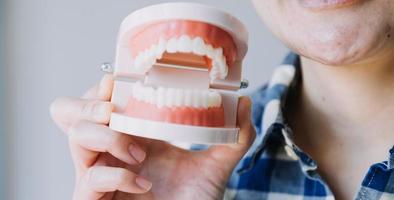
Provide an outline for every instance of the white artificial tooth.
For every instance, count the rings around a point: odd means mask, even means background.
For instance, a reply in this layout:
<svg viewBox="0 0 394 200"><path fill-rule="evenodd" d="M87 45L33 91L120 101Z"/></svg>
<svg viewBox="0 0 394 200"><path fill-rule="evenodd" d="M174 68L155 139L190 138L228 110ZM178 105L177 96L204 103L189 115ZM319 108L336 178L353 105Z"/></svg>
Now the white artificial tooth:
<svg viewBox="0 0 394 200"><path fill-rule="evenodd" d="M198 90L194 90L193 93L193 104L192 106L196 108L200 108L202 106L202 102L200 96L201 98L200 92Z"/></svg>
<svg viewBox="0 0 394 200"><path fill-rule="evenodd" d="M190 37L186 35L182 35L178 40L177 45L177 50L180 52L188 53L192 52L193 48L193 46L192 41Z"/></svg>
<svg viewBox="0 0 394 200"><path fill-rule="evenodd" d="M166 92L164 88L163 87L159 87L157 90L157 99L156 103L157 107L161 108L165 105L166 99L165 100L166 96Z"/></svg>
<svg viewBox="0 0 394 200"><path fill-rule="evenodd" d="M175 106L178 106L179 107L183 105L184 103L184 94L183 90L179 89L176 89L175 94Z"/></svg>
<svg viewBox="0 0 394 200"><path fill-rule="evenodd" d="M209 92L208 97L208 106L211 107L215 107L215 100L213 95L212 92Z"/></svg>
<svg viewBox="0 0 394 200"><path fill-rule="evenodd" d="M217 48L215 49L214 50L214 57L212 58L216 59L220 59L223 55L223 49L221 48Z"/></svg>
<svg viewBox="0 0 394 200"><path fill-rule="evenodd" d="M177 51L177 39L175 38L171 38L167 43L166 47L166 51L169 53L176 53Z"/></svg>
<svg viewBox="0 0 394 200"><path fill-rule="evenodd" d="M220 73L220 77L221 79L225 79L227 77L228 73L228 67L226 63L226 61L224 57L223 55L221 59L219 59L218 64L219 69Z"/></svg>
<svg viewBox="0 0 394 200"><path fill-rule="evenodd" d="M205 44L203 39L199 37L195 37L197 38L194 38L192 42L193 44L193 53L198 55L202 56L206 54L206 49Z"/></svg>
<svg viewBox="0 0 394 200"><path fill-rule="evenodd" d="M166 106L168 107L172 107L175 103L175 89L171 88L169 88L168 90L167 88L166 95Z"/></svg>
<svg viewBox="0 0 394 200"><path fill-rule="evenodd" d="M156 61L156 50L158 47L158 45L152 45L149 50L149 55L151 63L151 65L154 65Z"/></svg>
<svg viewBox="0 0 394 200"><path fill-rule="evenodd" d="M214 49L212 45L206 45L206 54L208 57L209 58L213 60L215 57L215 53Z"/></svg>
<svg viewBox="0 0 394 200"><path fill-rule="evenodd" d="M148 88L147 89L147 90L145 94L146 95L145 97L145 101L148 103L152 103L153 99L154 89L150 87Z"/></svg>
<svg viewBox="0 0 394 200"><path fill-rule="evenodd" d="M157 90L153 88L152 89L151 99L150 103L153 105L157 105L157 95L158 97Z"/></svg>
<svg viewBox="0 0 394 200"><path fill-rule="evenodd" d="M154 98L155 90L153 88L149 88L148 95L148 101L147 102L151 104L154 104Z"/></svg>
<svg viewBox="0 0 394 200"><path fill-rule="evenodd" d="M191 90L186 90L184 96L184 105L187 106L192 106L193 102L193 94Z"/></svg>
<svg viewBox="0 0 394 200"><path fill-rule="evenodd" d="M218 77L218 72L215 73L211 71L209 75L211 80L217 79Z"/></svg>
<svg viewBox="0 0 394 200"><path fill-rule="evenodd" d="M145 88L141 85L138 90L138 98L140 101L144 101L144 95L145 97L144 92L145 94Z"/></svg>
<svg viewBox="0 0 394 200"><path fill-rule="evenodd" d="M219 64L218 60L214 59L213 61L212 59L212 68L210 72L210 75L211 79L215 79L219 78L221 73Z"/></svg>
<svg viewBox="0 0 394 200"><path fill-rule="evenodd" d="M138 100L143 101L144 101L144 94L145 88L141 87L138 89Z"/></svg>
<svg viewBox="0 0 394 200"><path fill-rule="evenodd" d="M149 59L150 59L149 55L149 51L147 50L146 50L141 54L143 55L141 55L143 59L142 58L142 62L141 69L145 71L149 68Z"/></svg>
<svg viewBox="0 0 394 200"><path fill-rule="evenodd" d="M203 108L207 108L209 107L208 102L208 96L209 92L207 91L202 91L201 94L202 106Z"/></svg>
<svg viewBox="0 0 394 200"><path fill-rule="evenodd" d="M159 43L158 43L156 51L155 50L156 59L161 59L163 55L166 50L166 45L167 43L164 39L160 38L159 41Z"/></svg>
<svg viewBox="0 0 394 200"><path fill-rule="evenodd" d="M144 90L142 92L142 101L147 102L149 101L149 97L148 94L149 96L148 92L149 88L144 88Z"/></svg>
<svg viewBox="0 0 394 200"><path fill-rule="evenodd" d="M210 103L209 103L211 107L220 107L222 103L222 100L220 94L216 92L210 92L209 95L209 99Z"/></svg>

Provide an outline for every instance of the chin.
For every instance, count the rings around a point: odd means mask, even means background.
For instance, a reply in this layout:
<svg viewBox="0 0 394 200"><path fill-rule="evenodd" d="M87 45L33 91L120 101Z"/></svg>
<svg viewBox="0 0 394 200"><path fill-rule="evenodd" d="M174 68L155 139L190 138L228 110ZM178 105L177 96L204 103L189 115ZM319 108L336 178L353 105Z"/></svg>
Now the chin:
<svg viewBox="0 0 394 200"><path fill-rule="evenodd" d="M350 31L346 32L338 31L333 31L338 34L332 34L330 37L326 38L322 34L317 31L306 32L301 34L301 36L287 37L287 35L280 36L283 41L287 41L288 47L298 54L325 65L336 66L344 66L356 64L373 56L383 50L387 41L387 39L384 34L366 31L367 29L362 30L355 28L355 32Z"/></svg>
<svg viewBox="0 0 394 200"><path fill-rule="evenodd" d="M388 0L348 1L352 3L345 6L331 7L325 10L323 9L317 10L303 7L301 2L306 2L301 0L276 0L264 1L254 0L256 10L271 31L292 50L300 55L323 64L333 66L340 66L358 64L389 48L394 48L394 15L392 11L394 8L394 1Z"/></svg>

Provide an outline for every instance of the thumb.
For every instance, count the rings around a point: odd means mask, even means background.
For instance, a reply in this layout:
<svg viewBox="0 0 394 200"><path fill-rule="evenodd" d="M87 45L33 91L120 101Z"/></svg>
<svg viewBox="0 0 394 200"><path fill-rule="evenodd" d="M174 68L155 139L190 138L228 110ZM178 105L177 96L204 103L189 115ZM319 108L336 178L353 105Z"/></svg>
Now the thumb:
<svg viewBox="0 0 394 200"><path fill-rule="evenodd" d="M217 162L226 163L229 167L233 168L239 161L247 151L253 142L255 137L255 130L253 125L251 121L251 107L252 103L249 97L244 96L239 98L237 117L237 125L240 129L239 135L239 139L237 144L223 145L213 145L205 152Z"/></svg>
<svg viewBox="0 0 394 200"><path fill-rule="evenodd" d="M238 108L237 125L240 129L238 144L235 144L233 148L240 148L238 149L243 150L246 152L250 146L253 142L255 137L255 130L251 120L251 109L252 103L249 97L244 96L240 98Z"/></svg>

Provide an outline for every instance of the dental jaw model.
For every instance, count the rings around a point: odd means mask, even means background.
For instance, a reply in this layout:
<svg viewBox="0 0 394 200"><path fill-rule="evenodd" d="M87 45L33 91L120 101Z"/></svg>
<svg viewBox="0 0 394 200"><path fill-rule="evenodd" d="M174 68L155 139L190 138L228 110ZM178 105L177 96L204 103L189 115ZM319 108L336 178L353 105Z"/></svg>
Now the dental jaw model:
<svg viewBox="0 0 394 200"><path fill-rule="evenodd" d="M241 85L241 70L242 60L247 50L247 32L242 23L230 15L214 8L194 3L167 3L147 7L130 14L122 23L118 39L116 59L113 72L115 79L112 101L116 108L111 116L110 127L117 131L137 136L174 142L182 142L202 144L225 143L237 143L239 130L236 126L238 96L237 91Z"/></svg>

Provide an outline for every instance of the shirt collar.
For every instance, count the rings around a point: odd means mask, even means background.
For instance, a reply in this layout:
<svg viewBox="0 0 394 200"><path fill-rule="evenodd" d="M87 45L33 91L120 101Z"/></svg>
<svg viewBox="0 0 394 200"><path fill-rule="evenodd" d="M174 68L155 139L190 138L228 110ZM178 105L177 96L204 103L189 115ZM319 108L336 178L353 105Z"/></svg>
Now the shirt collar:
<svg viewBox="0 0 394 200"><path fill-rule="evenodd" d="M241 173L253 168L254 164L265 151L273 148L284 147L286 154L294 160L298 160L304 173L311 178L320 178L316 172L317 164L310 156L305 153L294 143L292 130L288 125L283 115L286 101L289 91L295 90L301 81L300 66L301 65L299 56L293 53L289 53L286 57L281 65L276 68L268 84L263 88L264 94L257 92L257 100L255 96L251 98L255 101L253 106L259 107L261 105L263 112L258 111L259 108L255 108L254 115L262 115L260 116L254 116L253 118L261 121L255 121L257 131L260 132L250 152L248 153L251 158L249 163L244 163L244 166L238 171Z"/></svg>

